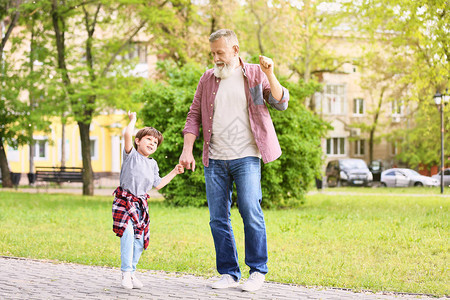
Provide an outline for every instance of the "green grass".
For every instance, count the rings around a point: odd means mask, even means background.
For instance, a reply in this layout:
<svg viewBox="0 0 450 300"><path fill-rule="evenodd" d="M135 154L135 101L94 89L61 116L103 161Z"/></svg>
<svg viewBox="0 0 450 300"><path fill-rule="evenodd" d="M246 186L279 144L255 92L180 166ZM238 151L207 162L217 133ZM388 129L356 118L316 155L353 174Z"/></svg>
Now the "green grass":
<svg viewBox="0 0 450 300"><path fill-rule="evenodd" d="M287 210L265 210L269 249L269 272L266 280L305 285L351 288L355 290L390 291L431 294L440 296L449 294L448 260L449 256L449 215L450 199L432 195L421 197L370 195L331 195L318 193L307 197L306 203L302 208ZM120 267L119 240L112 231L111 209L112 197L86 197L75 195L32 194L15 192L0 192L0 255L48 259L94 265ZM202 276L216 276L214 247L208 224L209 217L207 208L177 208L165 206L163 202L151 202L150 206L151 226L151 237L149 249L142 256L138 268L146 269L185 272ZM246 278L248 270L244 263L244 239L242 222L237 209L232 210L232 220L243 273Z"/></svg>

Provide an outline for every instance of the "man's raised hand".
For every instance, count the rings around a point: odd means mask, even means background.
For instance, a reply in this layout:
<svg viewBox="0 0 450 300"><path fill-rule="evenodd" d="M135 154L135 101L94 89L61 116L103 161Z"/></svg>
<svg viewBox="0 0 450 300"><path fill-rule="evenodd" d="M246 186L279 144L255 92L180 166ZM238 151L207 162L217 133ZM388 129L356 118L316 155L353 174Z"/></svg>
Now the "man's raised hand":
<svg viewBox="0 0 450 300"><path fill-rule="evenodd" d="M274 63L272 59L261 55L259 55L259 61L261 70L267 75L272 74L274 69Z"/></svg>

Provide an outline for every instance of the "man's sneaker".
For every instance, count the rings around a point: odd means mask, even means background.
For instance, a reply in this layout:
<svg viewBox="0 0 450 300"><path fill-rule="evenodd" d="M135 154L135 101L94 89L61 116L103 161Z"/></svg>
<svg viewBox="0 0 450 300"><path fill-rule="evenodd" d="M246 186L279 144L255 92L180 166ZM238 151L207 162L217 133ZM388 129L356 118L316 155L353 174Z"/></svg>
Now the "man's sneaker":
<svg viewBox="0 0 450 300"><path fill-rule="evenodd" d="M142 282L136 277L135 273L132 273L131 276L131 280L133 288L137 289L141 289L143 286Z"/></svg>
<svg viewBox="0 0 450 300"><path fill-rule="evenodd" d="M121 283L124 288L128 289L132 289L133 287L132 279L131 276L131 272L122 272L122 279Z"/></svg>
<svg viewBox="0 0 450 300"><path fill-rule="evenodd" d="M250 275L249 279L241 286L241 290L250 292L258 290L262 287L263 284L265 279L265 275L261 273L257 272L254 272Z"/></svg>
<svg viewBox="0 0 450 300"><path fill-rule="evenodd" d="M239 283L239 282L234 279L234 277L228 274L224 274L221 278L221 279L213 283L211 286L214 289L223 289L233 287L237 287Z"/></svg>

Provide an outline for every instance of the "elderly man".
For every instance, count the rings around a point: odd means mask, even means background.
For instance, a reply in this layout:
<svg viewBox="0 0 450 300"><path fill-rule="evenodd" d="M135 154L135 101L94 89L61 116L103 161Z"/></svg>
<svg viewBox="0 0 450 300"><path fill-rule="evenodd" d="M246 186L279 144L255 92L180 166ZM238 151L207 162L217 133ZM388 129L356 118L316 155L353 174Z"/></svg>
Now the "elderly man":
<svg viewBox="0 0 450 300"><path fill-rule="evenodd" d="M244 224L245 240L245 263L250 267L250 278L240 287L245 291L255 291L262 287L268 269L267 265L268 257L264 216L260 205L262 200L260 158L265 163L273 161L281 155L281 150L266 103L278 110L285 110L288 105L289 95L288 90L281 86L274 74L274 64L271 59L263 56L259 56L259 65L244 63L240 57L238 40L233 30L221 29L211 34L209 39L211 52L215 64L214 68L206 71L200 79L192 104L188 113L184 131L184 146L179 162L188 169L195 170L195 162L192 151L194 142L199 135L199 127L203 127L203 160L207 199L210 215L210 226L215 246L217 271L224 276L211 286L218 289L238 286L241 275L236 246L230 219L233 183L236 185L238 208Z"/></svg>

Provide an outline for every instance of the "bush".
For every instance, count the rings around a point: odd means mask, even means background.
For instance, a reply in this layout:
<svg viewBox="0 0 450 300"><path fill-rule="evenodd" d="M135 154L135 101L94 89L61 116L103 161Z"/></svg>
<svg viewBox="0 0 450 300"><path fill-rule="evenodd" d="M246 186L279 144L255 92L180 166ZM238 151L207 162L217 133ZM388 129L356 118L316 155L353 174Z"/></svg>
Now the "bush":
<svg viewBox="0 0 450 300"><path fill-rule="evenodd" d="M301 82L296 84L291 83L280 80L281 84L290 90L290 98L288 110L283 111L271 110L271 115L282 150L282 154L280 158L274 162L268 164L262 165L262 182L263 196L266 206L277 207L295 207L303 204L304 196L311 184L316 178L321 176L322 159L323 153L321 146L321 139L330 127L316 116L306 109L302 103L303 99L308 95L313 94L317 87L314 83L306 85Z"/></svg>
<svg viewBox="0 0 450 300"><path fill-rule="evenodd" d="M262 166L263 207L290 207L297 206L303 203L303 196L311 182L320 174L322 151L320 147L320 140L328 127L320 120L305 109L300 100L315 91L316 85L295 85L291 83L282 83L290 90L291 98L288 110L280 112L275 110L271 110L272 118L276 129L283 153L279 160ZM153 157L158 161L161 176L167 174L178 162L183 146L183 139L182 132L188 111L193 99L198 82L204 70L197 64L189 63L181 67L169 62L162 62L158 66L164 80L147 82L141 90L133 96L133 100L143 104L143 108L139 115L144 121L146 126L153 126L162 132L164 136L164 141ZM195 172L187 170L185 174L179 175L168 185L161 190L167 202L174 205L181 206L189 205L194 206L206 205L206 195L203 170L201 166L202 156L202 132L198 140L194 145L194 155L197 165Z"/></svg>

